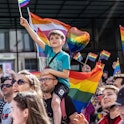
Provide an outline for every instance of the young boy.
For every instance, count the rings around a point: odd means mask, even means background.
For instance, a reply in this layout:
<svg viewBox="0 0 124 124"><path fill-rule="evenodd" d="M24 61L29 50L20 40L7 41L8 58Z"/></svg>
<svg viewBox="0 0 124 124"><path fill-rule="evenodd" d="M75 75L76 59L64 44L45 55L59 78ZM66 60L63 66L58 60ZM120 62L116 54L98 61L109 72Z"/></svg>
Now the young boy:
<svg viewBox="0 0 124 124"><path fill-rule="evenodd" d="M20 19L20 24L25 27L28 32L32 38L44 51L47 57L47 68L42 71L42 75L45 74L51 74L57 77L59 82L57 86L55 88L53 95L52 102L52 106L54 118L54 124L61 124L61 119L62 115L60 105L61 99L68 93L70 84L69 83L68 77L69 77L70 62L70 58L68 54L66 52L62 51L62 47L64 44L66 39L64 33L58 30L54 30L49 33L49 38L50 46L46 45L39 37L31 28L28 23L27 20L22 17Z"/></svg>

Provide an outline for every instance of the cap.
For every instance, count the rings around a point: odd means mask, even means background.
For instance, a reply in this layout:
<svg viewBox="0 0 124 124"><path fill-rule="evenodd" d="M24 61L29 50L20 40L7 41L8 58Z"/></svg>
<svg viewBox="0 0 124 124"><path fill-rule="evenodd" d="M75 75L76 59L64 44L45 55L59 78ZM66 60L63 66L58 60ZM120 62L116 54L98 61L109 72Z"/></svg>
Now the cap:
<svg viewBox="0 0 124 124"><path fill-rule="evenodd" d="M124 85L119 91L117 97L116 104L119 105L124 105Z"/></svg>

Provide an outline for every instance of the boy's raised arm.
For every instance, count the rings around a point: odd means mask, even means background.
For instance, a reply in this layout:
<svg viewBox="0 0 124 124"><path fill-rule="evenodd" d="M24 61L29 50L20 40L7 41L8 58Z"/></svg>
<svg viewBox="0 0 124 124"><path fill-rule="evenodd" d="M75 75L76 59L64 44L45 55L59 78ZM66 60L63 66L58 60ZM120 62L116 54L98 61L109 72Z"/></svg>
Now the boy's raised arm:
<svg viewBox="0 0 124 124"><path fill-rule="evenodd" d="M37 34L37 33L33 31L33 30L30 26L28 22L25 18L21 17L20 18L20 26L21 24L24 28L25 26L25 28L33 40L44 50L45 48L45 44L40 38Z"/></svg>

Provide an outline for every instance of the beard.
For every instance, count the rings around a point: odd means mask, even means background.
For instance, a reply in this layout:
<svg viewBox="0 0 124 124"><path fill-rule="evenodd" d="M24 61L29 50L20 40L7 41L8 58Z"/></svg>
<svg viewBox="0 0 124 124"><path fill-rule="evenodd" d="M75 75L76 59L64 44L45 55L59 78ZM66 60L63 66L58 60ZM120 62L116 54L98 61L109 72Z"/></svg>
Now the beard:
<svg viewBox="0 0 124 124"><path fill-rule="evenodd" d="M55 88L48 89L50 88L45 88L47 89L43 89L41 90L45 93L52 93L54 89Z"/></svg>

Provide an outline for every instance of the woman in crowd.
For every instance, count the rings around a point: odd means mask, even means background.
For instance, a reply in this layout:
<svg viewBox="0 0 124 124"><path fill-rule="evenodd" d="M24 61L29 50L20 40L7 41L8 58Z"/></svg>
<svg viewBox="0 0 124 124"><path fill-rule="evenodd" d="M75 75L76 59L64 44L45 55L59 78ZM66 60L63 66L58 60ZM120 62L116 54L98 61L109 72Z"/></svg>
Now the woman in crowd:
<svg viewBox="0 0 124 124"><path fill-rule="evenodd" d="M13 88L16 94L19 92L28 92L26 91L37 94L40 100L40 104L42 105L41 107L44 112L46 115L47 116L46 110L44 104L43 99L42 92L40 88L40 84L39 81L36 76L25 70L23 70L19 72L15 75L15 78L13 82Z"/></svg>
<svg viewBox="0 0 124 124"><path fill-rule="evenodd" d="M36 76L25 70L23 70L19 72L16 74L14 81L13 79L13 88L15 92L31 91L34 92L35 91L40 97L42 100L42 92L40 88L40 84L39 81Z"/></svg>
<svg viewBox="0 0 124 124"><path fill-rule="evenodd" d="M39 97L36 93L37 92L24 92L20 93L17 93L17 94L13 99L11 103L12 105L12 110L10 114L10 115L13 119L13 124L50 124L49 119L47 115L42 106L43 106L43 105Z"/></svg>

